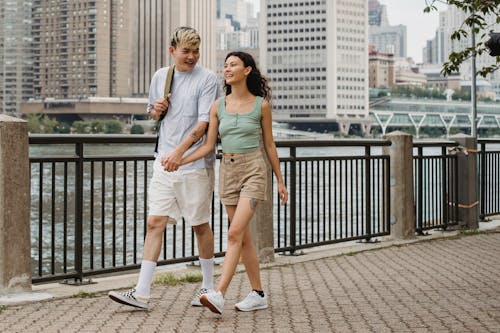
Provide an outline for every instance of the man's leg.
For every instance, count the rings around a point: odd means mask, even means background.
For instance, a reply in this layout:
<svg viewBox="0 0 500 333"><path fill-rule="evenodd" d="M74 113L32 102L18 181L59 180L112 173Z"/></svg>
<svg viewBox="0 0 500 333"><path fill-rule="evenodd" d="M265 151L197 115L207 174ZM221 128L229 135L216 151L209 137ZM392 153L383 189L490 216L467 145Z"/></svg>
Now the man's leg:
<svg viewBox="0 0 500 333"><path fill-rule="evenodd" d="M156 265L161 249L163 237L163 234L165 230L168 218L163 216L148 216L147 223L147 231L143 251L143 256L141 264L141 268L137 284L135 289L136 289L137 294L143 297L150 297L150 290Z"/></svg>
<svg viewBox="0 0 500 333"><path fill-rule="evenodd" d="M194 232L195 232L198 245L198 249L201 269L203 278L202 284L202 288L209 290L213 290L214 258L214 236L208 222L193 227Z"/></svg>
<svg viewBox="0 0 500 333"><path fill-rule="evenodd" d="M143 253L143 258L141 264L141 268L137 284L135 288L124 292L110 291L108 295L113 300L119 303L143 309L148 309L148 303L150 295L150 290L153 279L154 272L159 254L161 250L163 233L165 229L168 218L161 216L148 216L147 223L147 230Z"/></svg>

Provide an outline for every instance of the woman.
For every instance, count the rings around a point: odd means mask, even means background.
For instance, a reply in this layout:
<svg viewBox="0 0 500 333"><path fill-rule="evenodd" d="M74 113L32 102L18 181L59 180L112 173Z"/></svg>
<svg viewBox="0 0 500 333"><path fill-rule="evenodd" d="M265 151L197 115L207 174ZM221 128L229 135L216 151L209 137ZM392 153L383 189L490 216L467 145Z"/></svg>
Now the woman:
<svg viewBox="0 0 500 333"><path fill-rule="evenodd" d="M277 188L282 205L287 202L288 195L280 169L278 156L272 134L272 116L269 102L270 90L265 79L257 68L252 56L243 52L231 52L226 57L224 68L224 89L227 95L220 98L212 105L206 142L195 151L182 159L181 164L189 163L206 155L214 150L218 133L220 134L223 153L219 177L219 190L220 198L226 209L230 222L226 252L220 280L216 289L200 296L201 303L213 312L221 314L224 306L224 297L241 255L253 291L242 301L235 305L236 310L249 311L267 308L267 296L263 291L260 276L259 262L252 240L249 224L259 202L266 199L267 171L266 164L263 154L264 150L277 178Z"/></svg>

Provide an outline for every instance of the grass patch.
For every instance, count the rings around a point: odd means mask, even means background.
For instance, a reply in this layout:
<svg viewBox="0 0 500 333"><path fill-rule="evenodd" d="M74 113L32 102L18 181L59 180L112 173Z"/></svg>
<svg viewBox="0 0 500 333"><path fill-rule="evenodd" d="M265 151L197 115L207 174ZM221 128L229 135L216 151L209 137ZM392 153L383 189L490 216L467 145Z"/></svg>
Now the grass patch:
<svg viewBox="0 0 500 333"><path fill-rule="evenodd" d="M0 313L7 309L7 306L5 305L0 305Z"/></svg>
<svg viewBox="0 0 500 333"><path fill-rule="evenodd" d="M187 274L183 276L179 277L176 276L172 273L166 273L160 275L155 279L154 283L158 285L160 285L175 286L180 284L187 283L201 282L202 280L202 275L200 274Z"/></svg>
<svg viewBox="0 0 500 333"><path fill-rule="evenodd" d="M97 295L96 293L90 292L81 291L73 295L73 297L82 298L92 298L97 297Z"/></svg>

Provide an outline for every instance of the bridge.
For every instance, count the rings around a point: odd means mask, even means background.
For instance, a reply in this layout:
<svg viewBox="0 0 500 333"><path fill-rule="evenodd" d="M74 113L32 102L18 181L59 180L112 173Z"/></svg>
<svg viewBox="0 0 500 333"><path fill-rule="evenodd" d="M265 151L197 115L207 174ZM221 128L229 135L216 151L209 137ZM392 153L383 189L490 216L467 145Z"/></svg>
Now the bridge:
<svg viewBox="0 0 500 333"><path fill-rule="evenodd" d="M421 128L426 127L444 128L449 136L451 128L470 128L472 125L471 102L421 99L387 99L371 104L370 111L370 117L381 129L383 135L389 127L408 127L415 128L418 137ZM477 129L500 128L500 105L497 103L483 103L477 105Z"/></svg>
<svg viewBox="0 0 500 333"><path fill-rule="evenodd" d="M277 114L273 117L276 122L274 127L275 135L300 138L317 136L319 132L339 132L347 134L354 129L365 135L371 132L372 127L379 127L384 135L389 128L415 128L417 138L421 129L426 127L443 128L449 136L451 128L470 128L472 124L471 106L470 102L462 101L452 101L412 98L395 98L385 97L370 100L369 116L356 115L331 118L319 117L298 117L294 118L284 117ZM96 117L112 117L129 122L148 121L145 112L146 98L100 98L94 97L83 100L59 100L29 101L21 105L21 114L47 114L57 117L75 117L85 120L92 119ZM500 103L478 103L477 108L477 129L500 128ZM303 131L293 131L295 129ZM307 134L309 130L311 134Z"/></svg>

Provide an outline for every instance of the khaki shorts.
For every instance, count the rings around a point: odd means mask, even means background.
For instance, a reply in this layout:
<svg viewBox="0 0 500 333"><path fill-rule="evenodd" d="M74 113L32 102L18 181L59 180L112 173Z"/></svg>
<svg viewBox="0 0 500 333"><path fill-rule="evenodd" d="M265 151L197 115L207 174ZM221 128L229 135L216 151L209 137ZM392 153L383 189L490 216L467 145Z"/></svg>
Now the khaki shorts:
<svg viewBox="0 0 500 333"><path fill-rule="evenodd" d="M219 194L221 202L225 205L236 205L240 197L253 198L260 200L266 200L267 180L267 166L261 149L256 150L258 151L242 154L224 154L222 158L219 173Z"/></svg>
<svg viewBox="0 0 500 333"><path fill-rule="evenodd" d="M167 222L175 224L182 216L189 225L194 226L209 222L211 215L210 211L214 186L214 173L213 169L204 169L180 170L173 172L164 171L159 159L154 161L153 170L153 175L150 183L148 197L149 215L158 216L165 216L169 217Z"/></svg>

